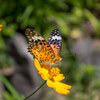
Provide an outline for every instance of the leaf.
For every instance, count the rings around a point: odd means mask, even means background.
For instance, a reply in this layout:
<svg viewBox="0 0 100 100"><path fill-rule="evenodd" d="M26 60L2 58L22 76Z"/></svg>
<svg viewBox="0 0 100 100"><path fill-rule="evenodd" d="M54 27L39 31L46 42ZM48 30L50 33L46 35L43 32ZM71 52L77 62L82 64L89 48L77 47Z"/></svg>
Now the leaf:
<svg viewBox="0 0 100 100"><path fill-rule="evenodd" d="M97 36L99 36L100 38L100 22L90 11L86 10L84 11L85 15L91 23L95 29L96 31Z"/></svg>
<svg viewBox="0 0 100 100"><path fill-rule="evenodd" d="M15 99L16 100L22 100L20 96L12 86L6 78L1 74L0 73L0 78L6 87L11 93L12 95Z"/></svg>

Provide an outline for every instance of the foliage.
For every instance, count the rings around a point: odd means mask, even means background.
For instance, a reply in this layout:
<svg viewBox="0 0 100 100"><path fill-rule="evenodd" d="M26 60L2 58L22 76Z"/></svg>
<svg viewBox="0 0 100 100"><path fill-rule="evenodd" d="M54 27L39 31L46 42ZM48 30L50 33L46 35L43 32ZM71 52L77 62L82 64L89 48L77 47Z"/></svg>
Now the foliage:
<svg viewBox="0 0 100 100"><path fill-rule="evenodd" d="M6 100L22 100L21 98L14 88L12 86L9 82L2 74L0 74L0 79L4 84L7 88L9 90L9 92L6 91L4 92L4 96ZM11 92L9 93L9 92Z"/></svg>

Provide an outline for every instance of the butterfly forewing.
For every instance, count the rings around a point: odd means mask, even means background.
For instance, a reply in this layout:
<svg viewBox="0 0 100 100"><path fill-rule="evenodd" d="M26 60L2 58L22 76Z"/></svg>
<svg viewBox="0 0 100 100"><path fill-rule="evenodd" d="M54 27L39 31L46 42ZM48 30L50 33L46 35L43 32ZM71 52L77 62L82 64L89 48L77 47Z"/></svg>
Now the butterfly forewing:
<svg viewBox="0 0 100 100"><path fill-rule="evenodd" d="M28 50L34 57L38 59L40 63L43 63L48 62L52 63L53 60L55 56L54 52L52 48L48 42L39 34L32 29L28 28L27 28L25 32L27 37L28 37L29 43Z"/></svg>

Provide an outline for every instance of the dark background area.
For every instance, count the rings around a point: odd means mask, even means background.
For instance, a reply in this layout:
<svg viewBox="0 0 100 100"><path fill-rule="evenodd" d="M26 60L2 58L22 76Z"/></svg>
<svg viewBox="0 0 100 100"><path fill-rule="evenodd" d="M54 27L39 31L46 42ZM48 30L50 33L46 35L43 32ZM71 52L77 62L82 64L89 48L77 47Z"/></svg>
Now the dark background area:
<svg viewBox="0 0 100 100"><path fill-rule="evenodd" d="M31 27L41 34L47 41L49 37L52 30L56 28L61 32L62 39L62 44L61 57L63 58L62 63L60 67L61 71L66 77L66 78L63 82L72 86L71 93L66 96L61 95L57 93L52 89L48 88L46 85L39 90L36 94L29 99L30 100L86 100L100 100L100 0L0 0L0 24L3 25L2 30L0 33L0 100L23 100L23 98L33 92L43 81L34 66L34 62L33 58L27 51L28 42L25 35L25 30L27 27Z"/></svg>

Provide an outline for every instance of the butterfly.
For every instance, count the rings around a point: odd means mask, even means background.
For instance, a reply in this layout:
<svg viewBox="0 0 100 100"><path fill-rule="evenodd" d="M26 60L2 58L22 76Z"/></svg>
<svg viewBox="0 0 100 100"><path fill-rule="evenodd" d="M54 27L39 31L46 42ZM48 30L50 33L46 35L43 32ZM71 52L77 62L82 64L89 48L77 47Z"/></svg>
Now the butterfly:
<svg viewBox="0 0 100 100"><path fill-rule="evenodd" d="M63 58L59 57L61 49L62 43L62 38L59 31L57 30L59 29L54 29L51 33L49 40L47 41L37 32L30 28L27 28L25 32L28 39L29 40L28 51L29 52L37 59L38 59L39 63L46 63L48 62L53 65L55 63L61 61L61 60Z"/></svg>

